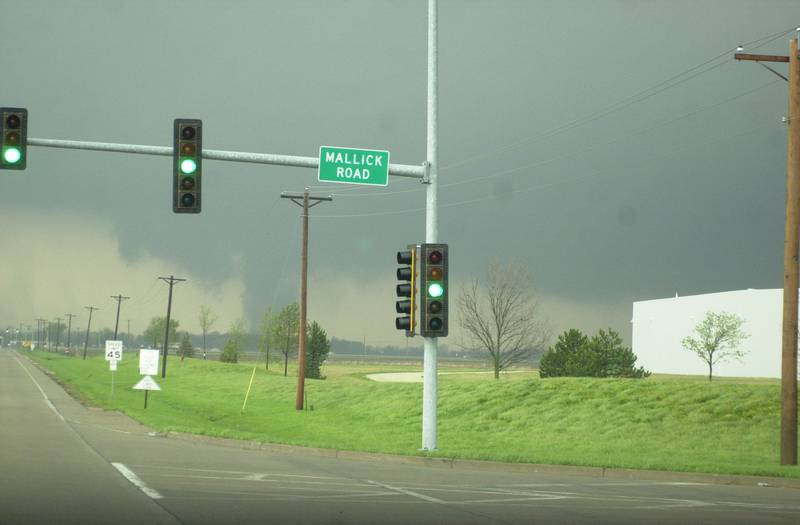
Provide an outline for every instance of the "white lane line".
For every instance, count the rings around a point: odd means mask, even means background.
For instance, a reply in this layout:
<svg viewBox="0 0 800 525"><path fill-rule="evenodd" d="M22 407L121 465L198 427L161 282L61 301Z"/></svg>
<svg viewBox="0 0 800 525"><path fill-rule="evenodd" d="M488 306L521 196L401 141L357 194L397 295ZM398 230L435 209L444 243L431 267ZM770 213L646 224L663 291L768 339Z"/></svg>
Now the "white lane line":
<svg viewBox="0 0 800 525"><path fill-rule="evenodd" d="M111 463L123 476L148 496L153 499L161 499L164 497L155 490L150 488L132 471L123 464L119 463Z"/></svg>
<svg viewBox="0 0 800 525"><path fill-rule="evenodd" d="M14 358L20 366L26 373L31 379L42 395L46 404L62 421L66 422L63 416L59 412L49 399L40 385L31 374L18 358L15 354Z"/></svg>
<svg viewBox="0 0 800 525"><path fill-rule="evenodd" d="M298 475L271 473L261 473L241 471L191 468L173 466L151 465L138 464L131 467L147 469L154 469L171 470L197 472L203 472L227 474L240 474L250 476L281 477L332 480L350 480L349 478L341 477L322 476L302 475Z"/></svg>
<svg viewBox="0 0 800 525"><path fill-rule="evenodd" d="M434 503L443 504L447 504L447 502L439 499L422 494L412 491L397 487L392 486L375 481L369 480L364 480L368 483L401 493L410 496Z"/></svg>

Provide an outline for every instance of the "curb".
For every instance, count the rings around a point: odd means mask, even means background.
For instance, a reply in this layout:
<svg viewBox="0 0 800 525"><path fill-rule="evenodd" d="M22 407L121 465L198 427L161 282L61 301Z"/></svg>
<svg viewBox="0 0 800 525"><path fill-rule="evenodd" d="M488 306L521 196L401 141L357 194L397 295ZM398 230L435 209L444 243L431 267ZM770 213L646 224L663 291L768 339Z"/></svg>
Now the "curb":
<svg viewBox="0 0 800 525"><path fill-rule="evenodd" d="M334 449L307 447L214 437L170 431L166 433L154 434L160 437L198 443L204 443L227 447L276 453L362 461L376 461L404 465L413 465L434 468L489 470L535 474L549 474L587 477L617 480L656 481L715 484L724 485L771 487L800 489L800 479L765 476L718 474L673 471L645 470L603 467L519 463L510 463L491 461L433 457L407 456Z"/></svg>

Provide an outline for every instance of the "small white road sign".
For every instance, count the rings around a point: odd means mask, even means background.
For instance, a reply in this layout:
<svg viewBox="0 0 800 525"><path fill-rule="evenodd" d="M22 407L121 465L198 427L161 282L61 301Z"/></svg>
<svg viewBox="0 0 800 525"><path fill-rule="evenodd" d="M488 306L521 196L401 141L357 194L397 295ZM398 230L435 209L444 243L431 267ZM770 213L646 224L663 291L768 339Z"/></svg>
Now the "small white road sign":
<svg viewBox="0 0 800 525"><path fill-rule="evenodd" d="M141 349L139 353L139 373L142 375L157 375L158 373L159 350L155 349Z"/></svg>
<svg viewBox="0 0 800 525"><path fill-rule="evenodd" d="M123 341L117 341L107 340L105 343L105 360L110 361L114 360L118 361L122 361L123 347Z"/></svg>
<svg viewBox="0 0 800 525"><path fill-rule="evenodd" d="M148 376L144 376L132 389L143 390L154 390L159 391L161 390L158 384L154 381L152 377Z"/></svg>
<svg viewBox="0 0 800 525"><path fill-rule="evenodd" d="M112 359L109 361L110 371L116 371L117 369L117 360L113 359Z"/></svg>

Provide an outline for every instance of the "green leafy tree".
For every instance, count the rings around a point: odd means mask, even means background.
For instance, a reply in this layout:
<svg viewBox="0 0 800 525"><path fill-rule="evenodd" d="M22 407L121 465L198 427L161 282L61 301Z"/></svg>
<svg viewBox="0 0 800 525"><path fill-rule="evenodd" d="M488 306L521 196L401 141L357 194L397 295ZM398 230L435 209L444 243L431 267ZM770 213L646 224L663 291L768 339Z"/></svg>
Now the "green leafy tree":
<svg viewBox="0 0 800 525"><path fill-rule="evenodd" d="M181 362L187 357L194 357L195 353L195 350L191 342L190 337L188 332L184 332L182 340L180 345L179 352L181 356Z"/></svg>
<svg viewBox="0 0 800 525"><path fill-rule="evenodd" d="M276 316L273 312L270 306L265 312L262 318L260 326L260 334L258 344L259 351L265 355L265 369L269 371L269 365L270 349L274 336L273 329L276 322Z"/></svg>
<svg viewBox="0 0 800 525"><path fill-rule="evenodd" d="M144 333L144 337L148 344L152 342L151 348L161 348L163 345L166 323L166 317L153 317ZM177 330L179 325L179 321L175 319L170 319L170 327L169 340L173 341L177 340Z"/></svg>
<svg viewBox="0 0 800 525"><path fill-rule="evenodd" d="M327 337L326 331L314 320L308 327L307 338L305 368L305 378L322 379L321 368L330 351L330 342Z"/></svg>
<svg viewBox="0 0 800 525"><path fill-rule="evenodd" d="M278 313L273 326L273 340L275 344L280 350L284 357L284 375L288 375L288 359L296 350L298 345L299 331L299 307L296 302L287 305Z"/></svg>
<svg viewBox="0 0 800 525"><path fill-rule="evenodd" d="M243 351L245 342L246 332L246 325L244 320L240 319L232 323L228 333L228 339L224 346L223 350L220 356L220 361L234 363L238 362L239 353Z"/></svg>
<svg viewBox="0 0 800 525"><path fill-rule="evenodd" d="M723 312L718 313L709 311L702 322L694 328L694 335L685 337L681 343L684 348L694 353L708 365L708 380L712 380L713 365L731 358L740 359L747 353L738 347L750 335L741 330L745 320L733 313Z"/></svg>
<svg viewBox="0 0 800 525"><path fill-rule="evenodd" d="M597 335L589 338L576 329L571 329L559 336L556 344L549 348L540 362L540 376L544 378L564 376L579 377L621 377L638 378L647 377L651 374L642 367L635 368L636 356L630 349L624 346L618 333L610 329L608 331L600 330Z"/></svg>
<svg viewBox="0 0 800 525"><path fill-rule="evenodd" d="M539 364L539 369L540 377L553 377L566 375L567 363L574 360L576 355L581 347L588 343L588 338L579 329L570 329L559 335L557 341L545 354L542 358Z"/></svg>

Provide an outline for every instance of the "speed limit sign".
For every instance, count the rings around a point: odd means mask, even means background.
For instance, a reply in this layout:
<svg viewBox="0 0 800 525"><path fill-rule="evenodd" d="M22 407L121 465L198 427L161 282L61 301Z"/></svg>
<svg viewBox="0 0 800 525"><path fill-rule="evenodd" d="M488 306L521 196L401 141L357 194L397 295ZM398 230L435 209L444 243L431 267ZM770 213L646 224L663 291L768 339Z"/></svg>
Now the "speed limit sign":
<svg viewBox="0 0 800 525"><path fill-rule="evenodd" d="M121 361L123 352L123 341L115 341L107 340L105 343L105 360L110 361L112 360L117 361Z"/></svg>

